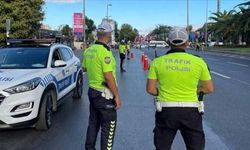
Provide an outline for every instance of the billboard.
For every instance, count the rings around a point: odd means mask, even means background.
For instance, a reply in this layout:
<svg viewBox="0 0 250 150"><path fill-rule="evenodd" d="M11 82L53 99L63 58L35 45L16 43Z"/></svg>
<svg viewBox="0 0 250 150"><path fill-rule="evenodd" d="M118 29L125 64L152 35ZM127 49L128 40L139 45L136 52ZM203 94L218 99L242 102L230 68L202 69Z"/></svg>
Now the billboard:
<svg viewBox="0 0 250 150"><path fill-rule="evenodd" d="M83 36L84 28L83 30L84 19L82 13L74 13L73 16L73 29L74 35L79 36L77 37L81 37Z"/></svg>

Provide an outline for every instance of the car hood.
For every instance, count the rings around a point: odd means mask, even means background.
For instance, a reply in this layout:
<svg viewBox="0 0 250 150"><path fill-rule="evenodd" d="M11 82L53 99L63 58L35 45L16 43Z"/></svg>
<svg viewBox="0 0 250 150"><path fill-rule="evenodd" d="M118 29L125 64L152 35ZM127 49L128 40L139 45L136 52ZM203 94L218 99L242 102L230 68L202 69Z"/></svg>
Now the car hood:
<svg viewBox="0 0 250 150"><path fill-rule="evenodd" d="M0 91L1 91L10 87L15 86L22 83L32 79L36 77L42 77L45 72L45 70L43 69L34 69L30 70L26 69L0 69Z"/></svg>

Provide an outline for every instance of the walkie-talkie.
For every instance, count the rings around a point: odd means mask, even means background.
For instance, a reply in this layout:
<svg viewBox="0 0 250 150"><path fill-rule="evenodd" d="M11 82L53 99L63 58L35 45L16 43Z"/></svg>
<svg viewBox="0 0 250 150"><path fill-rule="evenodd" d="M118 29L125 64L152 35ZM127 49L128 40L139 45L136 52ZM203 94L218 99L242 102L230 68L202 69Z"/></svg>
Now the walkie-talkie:
<svg viewBox="0 0 250 150"><path fill-rule="evenodd" d="M199 105L198 110L203 116L204 112L204 101L203 100L204 92L199 92L198 98L200 106Z"/></svg>

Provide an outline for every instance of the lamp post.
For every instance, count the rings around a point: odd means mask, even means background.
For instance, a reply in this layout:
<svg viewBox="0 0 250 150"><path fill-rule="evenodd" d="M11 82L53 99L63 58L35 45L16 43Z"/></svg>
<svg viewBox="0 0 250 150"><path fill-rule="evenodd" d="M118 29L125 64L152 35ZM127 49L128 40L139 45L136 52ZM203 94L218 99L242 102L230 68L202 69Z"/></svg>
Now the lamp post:
<svg viewBox="0 0 250 150"><path fill-rule="evenodd" d="M189 31L190 33L189 28L189 0L187 0L187 29L188 35L189 37Z"/></svg>
<svg viewBox="0 0 250 150"><path fill-rule="evenodd" d="M107 4L107 22L109 19L109 8L108 10L109 6L112 6L112 4L111 4Z"/></svg>
<svg viewBox="0 0 250 150"><path fill-rule="evenodd" d="M206 0L206 19L205 32L205 42L206 46L204 47L208 47L207 43L208 45L208 0Z"/></svg>
<svg viewBox="0 0 250 150"><path fill-rule="evenodd" d="M10 28L10 19L6 19L6 37L9 38Z"/></svg>
<svg viewBox="0 0 250 150"><path fill-rule="evenodd" d="M86 22L85 24L85 18L86 14L85 16L86 10L86 4L85 0L83 0L83 42L86 42L86 35L85 30L86 32L85 28L86 24L85 26Z"/></svg>

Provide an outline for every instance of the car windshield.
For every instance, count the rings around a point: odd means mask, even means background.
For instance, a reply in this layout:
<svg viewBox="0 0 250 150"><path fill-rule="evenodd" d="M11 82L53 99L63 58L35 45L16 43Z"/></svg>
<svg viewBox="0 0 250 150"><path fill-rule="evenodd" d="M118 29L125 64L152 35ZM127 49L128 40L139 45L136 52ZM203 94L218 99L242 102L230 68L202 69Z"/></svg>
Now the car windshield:
<svg viewBox="0 0 250 150"><path fill-rule="evenodd" d="M38 69L45 68L47 67L47 63L49 52L49 48L3 48L5 49L0 49L0 69Z"/></svg>

